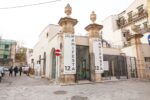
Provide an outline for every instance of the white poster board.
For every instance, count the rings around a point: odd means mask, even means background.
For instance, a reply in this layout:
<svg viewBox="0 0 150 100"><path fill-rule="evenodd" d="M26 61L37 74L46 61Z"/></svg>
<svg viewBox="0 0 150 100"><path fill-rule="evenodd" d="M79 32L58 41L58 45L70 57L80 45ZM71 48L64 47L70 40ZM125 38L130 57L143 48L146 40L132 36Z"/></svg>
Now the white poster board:
<svg viewBox="0 0 150 100"><path fill-rule="evenodd" d="M75 36L72 34L64 34L64 74L76 74L76 49Z"/></svg>
<svg viewBox="0 0 150 100"><path fill-rule="evenodd" d="M104 71L109 71L109 62L107 61L103 61L104 69Z"/></svg>
<svg viewBox="0 0 150 100"><path fill-rule="evenodd" d="M104 72L103 67L103 58L102 45L101 39L97 38L94 38L93 41L93 50L95 61L95 67L94 65L95 69L95 73L103 73Z"/></svg>

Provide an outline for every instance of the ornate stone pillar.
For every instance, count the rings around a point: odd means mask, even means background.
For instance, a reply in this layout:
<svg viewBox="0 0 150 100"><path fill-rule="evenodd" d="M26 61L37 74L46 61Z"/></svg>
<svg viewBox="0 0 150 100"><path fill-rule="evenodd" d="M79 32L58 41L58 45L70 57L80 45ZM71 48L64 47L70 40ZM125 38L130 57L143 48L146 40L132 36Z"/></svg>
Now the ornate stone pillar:
<svg viewBox="0 0 150 100"><path fill-rule="evenodd" d="M135 45L136 59L137 70L138 78L144 78L145 76L145 67L144 56L142 51L142 47L141 43L140 38L144 36L140 33L140 29L135 25L134 25L130 28L136 33L132 35L130 35L129 39L131 43L131 45Z"/></svg>
<svg viewBox="0 0 150 100"><path fill-rule="evenodd" d="M63 54L64 50L63 52L64 48L64 43L63 34L74 34L74 27L77 23L78 22L77 19L74 19L70 17L71 13L72 13L72 9L68 3L67 6L65 8L65 12L67 16L60 19L58 23L62 28L62 32L60 33L61 37L60 41L61 39L61 46L60 48ZM60 81L61 83L70 84L75 82L75 75L73 74L64 74L64 55L62 54L60 58Z"/></svg>
<svg viewBox="0 0 150 100"><path fill-rule="evenodd" d="M88 32L89 36L89 48L90 58L90 62L91 76L91 80L97 82L101 81L101 74L99 73L95 73L95 56L93 50L94 52L93 47L93 40L94 38L98 38L101 39L101 36L100 31L103 27L104 26L95 23L96 19L96 14L94 12L94 10L90 16L90 20L92 21L92 24L89 24L89 25L85 27L85 30Z"/></svg>

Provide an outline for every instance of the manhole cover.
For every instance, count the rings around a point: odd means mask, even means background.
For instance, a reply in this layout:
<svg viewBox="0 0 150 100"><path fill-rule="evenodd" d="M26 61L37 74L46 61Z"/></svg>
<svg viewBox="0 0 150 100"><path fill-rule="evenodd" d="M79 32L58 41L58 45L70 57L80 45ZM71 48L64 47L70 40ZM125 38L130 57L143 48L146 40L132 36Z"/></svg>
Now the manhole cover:
<svg viewBox="0 0 150 100"><path fill-rule="evenodd" d="M63 94L66 94L68 92L64 91L55 91L54 94L59 94L57 95L61 94L59 95Z"/></svg>
<svg viewBox="0 0 150 100"><path fill-rule="evenodd" d="M72 96L71 100L88 100L88 97L76 96Z"/></svg>

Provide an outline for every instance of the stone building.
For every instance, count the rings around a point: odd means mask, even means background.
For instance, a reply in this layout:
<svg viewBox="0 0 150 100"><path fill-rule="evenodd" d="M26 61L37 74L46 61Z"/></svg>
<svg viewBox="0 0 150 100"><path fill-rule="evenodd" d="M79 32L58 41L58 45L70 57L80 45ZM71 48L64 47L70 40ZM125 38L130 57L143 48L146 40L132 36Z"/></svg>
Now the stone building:
<svg viewBox="0 0 150 100"><path fill-rule="evenodd" d="M34 46L33 50L32 63L34 63L34 67L37 72L43 77L49 78L49 79L58 81L61 83L69 84L81 81L82 80L86 80L94 82L99 82L103 80L117 79L126 78L144 78L145 65L140 61L140 68L144 68L139 71L139 62L135 62L140 60L144 61L144 58L141 53L141 49L140 38L143 34L137 32L135 25L132 28L133 32L137 34L130 35L129 42L132 44L125 48L123 44L119 48L114 46L106 41L103 37L105 37L105 31L102 32L103 27L106 28L106 25L100 25L96 23L96 15L94 10L90 16L91 23L84 28L88 32L88 36L78 36L74 35L75 31L74 28L78 21L78 20L70 17L71 13L72 13L72 9L69 4L65 8L65 12L67 16L60 19L58 23L60 25L54 25L50 24L43 30L39 37L38 43ZM149 56L148 48L150 51L150 47L146 46L147 45L142 46L146 51L143 52ZM138 43L137 45L133 41L133 37ZM113 39L119 39L118 37ZM119 33L122 34L122 32Z"/></svg>

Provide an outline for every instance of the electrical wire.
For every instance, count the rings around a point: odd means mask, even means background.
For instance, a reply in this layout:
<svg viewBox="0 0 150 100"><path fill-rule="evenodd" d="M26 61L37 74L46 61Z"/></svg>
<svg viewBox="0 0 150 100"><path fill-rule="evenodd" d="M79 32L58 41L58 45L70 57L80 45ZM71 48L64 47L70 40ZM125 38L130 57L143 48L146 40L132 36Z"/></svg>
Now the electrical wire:
<svg viewBox="0 0 150 100"><path fill-rule="evenodd" d="M43 2L32 4L30 4L18 6L7 7L1 8L0 9L8 9L21 8L25 7L36 6L50 3L61 1L62 0L54 0L52 1Z"/></svg>

